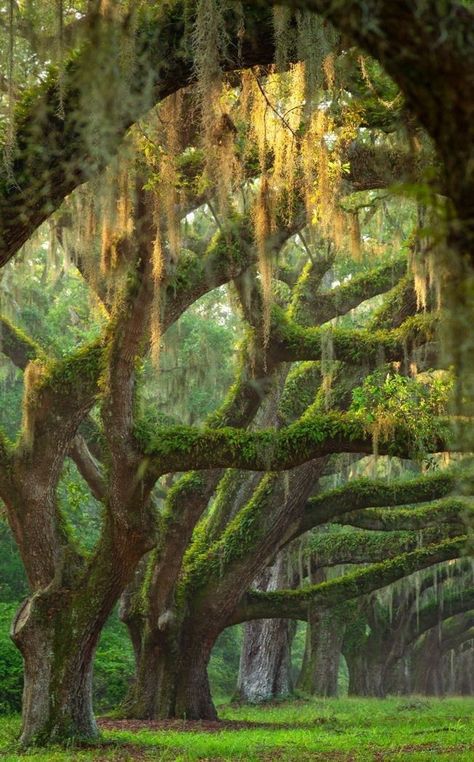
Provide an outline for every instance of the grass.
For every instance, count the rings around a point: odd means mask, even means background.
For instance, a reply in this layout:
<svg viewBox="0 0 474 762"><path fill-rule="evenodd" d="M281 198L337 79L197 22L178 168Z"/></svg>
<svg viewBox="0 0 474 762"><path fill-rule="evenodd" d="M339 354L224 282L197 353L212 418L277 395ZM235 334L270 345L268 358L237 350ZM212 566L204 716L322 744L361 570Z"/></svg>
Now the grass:
<svg viewBox="0 0 474 762"><path fill-rule="evenodd" d="M340 699L291 701L257 707L224 705L220 707L220 717L227 722L219 729L204 729L184 723L166 729L108 730L104 732L104 744L93 749L54 749L20 752L15 740L19 727L19 718L0 718L0 758L9 762L31 758L44 761L121 760L150 759L171 762L234 760L280 762L314 760L377 760L443 761L473 762L474 756L474 698L418 699L395 698L386 700L366 699Z"/></svg>

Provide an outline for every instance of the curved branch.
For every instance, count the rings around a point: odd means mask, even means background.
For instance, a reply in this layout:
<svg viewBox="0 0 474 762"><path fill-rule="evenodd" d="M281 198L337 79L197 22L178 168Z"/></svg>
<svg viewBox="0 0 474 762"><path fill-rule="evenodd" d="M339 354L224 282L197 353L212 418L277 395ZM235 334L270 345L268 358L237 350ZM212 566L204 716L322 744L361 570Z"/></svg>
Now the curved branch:
<svg viewBox="0 0 474 762"><path fill-rule="evenodd" d="M308 502L302 524L301 532L306 531L319 524L323 524L339 515L344 515L348 513L347 508L351 507L351 512L371 508L383 508L393 506L403 506L435 500L449 495L455 490L463 476L457 469L433 475L388 484L384 482L370 479L362 479L351 481L343 486L312 497Z"/></svg>
<svg viewBox="0 0 474 762"><path fill-rule="evenodd" d="M106 483L99 465L90 451L84 437L77 434L73 440L68 454L75 463L81 475L88 485L93 495L97 500L102 501L106 495Z"/></svg>
<svg viewBox="0 0 474 762"><path fill-rule="evenodd" d="M459 526L466 523L468 516L472 514L474 509L473 498L461 497L442 500L420 507L414 505L398 510L387 510L387 508L369 508L344 514L334 520L334 523L356 527L363 529L379 531L408 530L420 530L435 524L449 523Z"/></svg>
<svg viewBox="0 0 474 762"><path fill-rule="evenodd" d="M329 291L325 291L316 293L314 289L306 288L306 283L298 284L295 290L295 299L290 313L292 318L303 325L320 325L328 321L345 314L363 302L395 287L407 272L407 261L404 255L388 265L379 266L359 275Z"/></svg>
<svg viewBox="0 0 474 762"><path fill-rule="evenodd" d="M413 643L420 635L433 627L441 621L448 619L458 614L466 613L474 608L474 588L471 587L444 598L442 605L440 601L430 602L417 611L413 611L404 625L400 633L399 640L394 646L395 655L402 656L407 647Z"/></svg>
<svg viewBox="0 0 474 762"><path fill-rule="evenodd" d="M142 444L145 458L149 460L148 466L155 479L164 473L215 468L236 468L253 471L283 471L322 456L344 452L373 453L372 437L358 418L349 414L331 413L324 415L308 411L303 417L293 424L279 430L244 431L239 429L225 428L217 430L203 429L187 426L177 426L158 429L151 440L144 440ZM390 440L380 444L379 453L410 459L413 454L407 432L400 424L392 434ZM433 452L444 452L454 449L449 431L445 429L445 434L439 436L429 449Z"/></svg>
<svg viewBox="0 0 474 762"><path fill-rule="evenodd" d="M43 221L56 209L71 191L103 169L114 155L127 129L157 102L189 84L195 76L193 57L188 45L186 24L189 17L189 9L185 0L173 0L169 3L148 5L139 10L134 23L130 23L130 17L120 21L111 15L94 17L80 49L63 68L62 87L58 87L56 73L52 71L45 81L26 93L16 109L16 143L12 170L15 181L14 186L5 179L0 183L0 267L10 259ZM249 16L244 38L240 42L241 57L238 64L228 59L223 62L223 67L229 69L273 62L274 54L271 14L268 10L261 9ZM122 43L134 51L126 77L117 62L117 51ZM91 97L90 81L107 84L97 97ZM227 19L229 39L235 39L237 30L234 18ZM63 94L64 120L59 109L60 89ZM99 129L97 110L102 105Z"/></svg>
<svg viewBox="0 0 474 762"><path fill-rule="evenodd" d="M467 536L461 536L432 546L401 555L391 560L376 564L330 581L299 590L288 590L269 592L251 591L245 594L228 623L230 625L254 619L271 618L286 618L307 620L308 604L326 607L354 599L386 586L399 579L419 570L441 562L457 558L465 551Z"/></svg>
<svg viewBox="0 0 474 762"><path fill-rule="evenodd" d="M8 357L13 363L17 367L23 370L25 369L29 361L39 358L45 358L45 354L38 344L35 342L21 330L13 325L7 318L0 316L0 351Z"/></svg>
<svg viewBox="0 0 474 762"><path fill-rule="evenodd" d="M316 361L322 359L323 349L329 339L333 348L335 360L351 364L359 365L363 362L374 363L382 355L387 362L400 360L419 345L433 342L436 337L436 329L439 317L435 315L418 315L408 319L397 329L375 331L338 328L304 328L286 318L282 310L275 306L272 311L272 320L269 351L284 362L305 361Z"/></svg>
<svg viewBox="0 0 474 762"><path fill-rule="evenodd" d="M415 550L420 547L434 544L449 538L458 536L464 527L449 527L441 525L429 528L421 534L413 531L395 531L390 533L373 531L326 533L312 537L308 549L311 559L311 565L313 569L335 566L345 564L362 564L378 562Z"/></svg>

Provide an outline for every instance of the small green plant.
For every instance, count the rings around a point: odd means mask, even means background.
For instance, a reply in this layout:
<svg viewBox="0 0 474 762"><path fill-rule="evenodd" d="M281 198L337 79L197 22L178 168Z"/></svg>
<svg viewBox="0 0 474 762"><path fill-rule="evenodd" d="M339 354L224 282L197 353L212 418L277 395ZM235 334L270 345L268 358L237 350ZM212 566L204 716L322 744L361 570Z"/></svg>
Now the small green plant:
<svg viewBox="0 0 474 762"><path fill-rule="evenodd" d="M453 383L452 376L446 371L429 371L413 376L402 375L397 367L392 365L384 365L366 377L362 385L353 390L351 412L364 421L367 429L373 435L375 452L379 441L389 441L399 425L403 425L410 438L410 442L414 456L422 457L441 434L443 426L443 418L447 413Z"/></svg>

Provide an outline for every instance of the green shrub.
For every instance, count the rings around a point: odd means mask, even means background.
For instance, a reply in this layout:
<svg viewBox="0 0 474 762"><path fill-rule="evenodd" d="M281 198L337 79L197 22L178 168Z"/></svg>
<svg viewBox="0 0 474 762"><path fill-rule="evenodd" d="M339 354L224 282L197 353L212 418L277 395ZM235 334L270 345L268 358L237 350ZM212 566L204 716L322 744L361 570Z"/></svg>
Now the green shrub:
<svg viewBox="0 0 474 762"><path fill-rule="evenodd" d="M215 699L222 699L231 697L236 689L239 666L241 644L242 640L242 626L238 625L224 630L217 640L210 659L209 668L209 677L212 694Z"/></svg>
<svg viewBox="0 0 474 762"><path fill-rule="evenodd" d="M11 640L9 635L11 623L18 606L14 603L0 603L0 716L20 712L23 683L23 668L21 655Z"/></svg>
<svg viewBox="0 0 474 762"><path fill-rule="evenodd" d="M125 696L134 674L134 658L132 646L126 628L120 621L115 611L109 619L102 633L94 663L94 707L97 712L109 711L119 706Z"/></svg>

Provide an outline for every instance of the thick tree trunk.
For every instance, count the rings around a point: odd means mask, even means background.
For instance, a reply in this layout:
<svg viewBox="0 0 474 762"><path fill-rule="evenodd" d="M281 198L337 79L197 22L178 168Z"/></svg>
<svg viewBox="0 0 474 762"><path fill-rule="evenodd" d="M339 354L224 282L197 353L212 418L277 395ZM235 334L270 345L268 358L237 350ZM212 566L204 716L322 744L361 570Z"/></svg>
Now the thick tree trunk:
<svg viewBox="0 0 474 762"><path fill-rule="evenodd" d="M425 695L440 696L444 694L444 685L442 665L442 651L439 631L437 627L433 627L427 634L417 648L413 662L414 680L414 692Z"/></svg>
<svg viewBox="0 0 474 762"><path fill-rule="evenodd" d="M78 739L96 740L98 732L92 709L92 673L93 657L103 622L93 613L88 617L78 611L64 595L58 592L52 595L35 594L22 605L13 623L12 638L23 655L24 665L23 718L21 741L23 745L40 744Z"/></svg>
<svg viewBox="0 0 474 762"><path fill-rule="evenodd" d="M217 713L212 699L208 674L208 665L213 647L221 630L216 628L208 623L204 627L196 623L196 629L191 621L184 625L184 636L181 643L181 650L176 681L176 697L172 715L176 717L195 720L199 719L212 720L217 720Z"/></svg>
<svg viewBox="0 0 474 762"><path fill-rule="evenodd" d="M160 631L153 633L148 632L142 636L139 657L137 661L135 681L123 705L123 712L128 718L151 719L162 719L174 716L174 709L176 697L176 687L179 659L179 650L174 635Z"/></svg>
<svg viewBox="0 0 474 762"><path fill-rule="evenodd" d="M413 674L411 653L398 660L388 677L388 693L392 695L411 695L414 691L412 684L412 678Z"/></svg>
<svg viewBox="0 0 474 762"><path fill-rule="evenodd" d="M471 642L470 647L466 649L458 649L455 654L454 665L454 677L451 690L453 694L465 696L470 696L474 695L474 649ZM452 667L451 655L449 652L444 659L448 662L446 671L451 675Z"/></svg>
<svg viewBox="0 0 474 762"><path fill-rule="evenodd" d="M168 616L164 616L157 628L143 632L135 681L123 705L123 713L127 718L146 719L161 719L177 717L189 719L216 719L217 715L211 696L207 670L212 649L220 631L212 622L201 623L188 618L181 622L178 614L168 612Z"/></svg>
<svg viewBox="0 0 474 762"><path fill-rule="evenodd" d="M304 659L297 684L300 689L314 695L323 696L337 696L338 690L338 678L340 657L345 628L339 610L327 609L310 611L309 617Z"/></svg>
<svg viewBox="0 0 474 762"><path fill-rule="evenodd" d="M289 620L259 620L246 623L242 648L236 697L240 700L251 703L257 703L276 698L285 697L291 695L293 688L291 672L291 644L290 629L291 625Z"/></svg>
<svg viewBox="0 0 474 762"><path fill-rule="evenodd" d="M292 692L291 657L292 624L287 620L272 619L252 621L245 624L241 654L236 698L251 703L256 703L279 697L289 696ZM288 584L287 560L286 553L282 552L277 557L273 565L265 570L258 578L255 585L256 589L268 591L286 588Z"/></svg>
<svg viewBox="0 0 474 762"><path fill-rule="evenodd" d="M376 654L369 656L366 653L362 652L346 656L349 673L349 695L364 696L369 696L381 698L385 697L386 693L386 689L384 677L384 663L382 655Z"/></svg>
<svg viewBox="0 0 474 762"><path fill-rule="evenodd" d="M144 522L143 531L129 531L127 544L119 536L116 542L109 540L117 528L111 521L105 530L87 567L85 560L75 555L69 548L58 551L54 574L49 580L47 573L38 588L22 605L13 621L11 635L24 660L24 686L21 743L25 745L45 745L56 742L70 742L79 739L95 740L98 736L92 702L92 676L94 655L103 626L149 544L150 528L145 523L145 511L140 519Z"/></svg>

